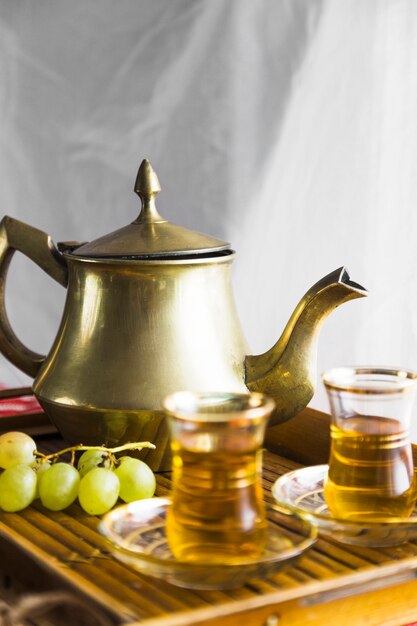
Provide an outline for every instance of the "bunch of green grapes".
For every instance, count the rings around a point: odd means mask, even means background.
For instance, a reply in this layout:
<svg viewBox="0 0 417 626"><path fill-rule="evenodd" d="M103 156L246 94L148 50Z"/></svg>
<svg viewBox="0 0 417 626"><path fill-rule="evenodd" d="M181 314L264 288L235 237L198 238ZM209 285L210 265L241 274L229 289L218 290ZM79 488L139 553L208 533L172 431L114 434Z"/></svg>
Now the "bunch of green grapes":
<svg viewBox="0 0 417 626"><path fill-rule="evenodd" d="M126 444L117 448L75 446L50 455L45 455L37 451L35 441L26 434L19 432L10 432L0 436L0 466L3 470L0 475L0 509L9 512L17 512L29 506L36 498L40 498L42 505L53 511L63 510L72 504L77 498L82 508L90 515L100 515L110 510L116 503L119 497L124 503L154 496L156 484L155 477L151 469L144 462L129 456L115 457L115 452L132 449L155 448L148 442ZM60 456L67 452L73 453L71 463L59 461ZM84 450L75 468L75 452L79 450Z"/></svg>

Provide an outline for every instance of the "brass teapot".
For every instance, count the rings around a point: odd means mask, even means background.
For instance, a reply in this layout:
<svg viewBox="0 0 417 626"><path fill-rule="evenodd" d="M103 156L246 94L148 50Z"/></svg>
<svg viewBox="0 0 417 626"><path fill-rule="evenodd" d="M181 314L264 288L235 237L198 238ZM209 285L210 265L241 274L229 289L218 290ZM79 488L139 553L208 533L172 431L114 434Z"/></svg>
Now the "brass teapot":
<svg viewBox="0 0 417 626"><path fill-rule="evenodd" d="M248 389L263 391L274 398L277 406L270 423L277 424L294 416L308 403L314 392L317 338L321 322L336 307L345 301L367 295L366 289L351 281L344 267L336 270L315 284L298 304L278 342L267 353L248 357L248 348L242 335L230 286L230 268L235 255L227 243L167 222L159 215L155 205L155 196L160 190L159 181L149 162L144 159L139 170L134 190L142 200L141 214L132 224L86 244L60 243L56 248L46 233L7 216L0 223L0 351L15 365L34 379L33 390L41 405L66 440L72 443L115 445L127 441L148 440L156 444L156 450L141 452L153 469L170 469L168 434L161 403L165 396L177 390L242 392ZM5 285L9 263L15 250L22 252L68 290L58 334L47 357L36 353L23 345L12 330L5 310Z"/></svg>

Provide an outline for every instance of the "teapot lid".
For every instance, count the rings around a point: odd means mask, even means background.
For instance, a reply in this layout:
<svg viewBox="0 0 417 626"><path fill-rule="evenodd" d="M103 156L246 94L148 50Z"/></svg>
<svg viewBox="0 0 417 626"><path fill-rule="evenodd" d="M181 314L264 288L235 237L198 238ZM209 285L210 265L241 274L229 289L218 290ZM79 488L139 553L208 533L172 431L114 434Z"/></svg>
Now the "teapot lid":
<svg viewBox="0 0 417 626"><path fill-rule="evenodd" d="M136 180L134 190L141 197L142 205L140 214L135 221L124 227L71 250L71 256L95 258L103 258L150 259L162 257L195 256L230 251L230 244L192 230L170 223L159 215L155 205L155 196L161 189L158 178L149 161L145 159L141 163Z"/></svg>

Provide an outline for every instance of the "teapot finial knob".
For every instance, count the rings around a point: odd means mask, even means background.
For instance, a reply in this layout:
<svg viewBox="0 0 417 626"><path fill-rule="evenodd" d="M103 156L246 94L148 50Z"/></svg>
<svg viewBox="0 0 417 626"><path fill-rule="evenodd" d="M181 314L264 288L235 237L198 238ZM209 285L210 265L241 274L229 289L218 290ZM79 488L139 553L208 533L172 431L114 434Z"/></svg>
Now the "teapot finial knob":
<svg viewBox="0 0 417 626"><path fill-rule="evenodd" d="M138 172L134 188L135 193L139 195L142 201L142 209L140 215L134 223L145 222L165 221L159 214L155 206L155 196L161 189L161 187L157 176L148 159L144 159L141 164Z"/></svg>

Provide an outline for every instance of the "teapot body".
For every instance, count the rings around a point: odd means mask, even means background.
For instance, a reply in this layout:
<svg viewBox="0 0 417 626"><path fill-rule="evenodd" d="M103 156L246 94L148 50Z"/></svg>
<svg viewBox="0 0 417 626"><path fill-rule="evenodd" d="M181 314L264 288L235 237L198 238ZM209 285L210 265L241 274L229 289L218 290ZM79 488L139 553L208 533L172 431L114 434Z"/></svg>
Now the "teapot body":
<svg viewBox="0 0 417 626"><path fill-rule="evenodd" d="M245 393L248 389L271 395L275 405L269 424L278 424L295 416L311 400L314 390L318 333L325 318L334 308L347 301L368 295L363 287L351 279L343 266L324 277L309 289L297 305L277 342L263 354L251 356L242 334L231 289L230 270L234 254L228 243L168 222L159 215L155 205L155 196L160 190L159 182L149 162L144 160L139 169L134 189L142 201L140 216L128 225L90 242L54 244L47 233L7 216L0 221L0 352L12 363L34 379L33 390L40 403L63 436L70 443L115 446L128 441L150 441L156 445L156 450L142 450L141 455L153 469L168 470L171 466L167 427L162 405L165 396L177 391ZM8 268L15 251L23 253L68 291L61 324L52 348L46 356L34 352L22 343L14 332L7 315L5 297Z"/></svg>
<svg viewBox="0 0 417 626"><path fill-rule="evenodd" d="M247 347L242 334L230 285L230 271L233 254L213 258L157 260L101 260L81 259L65 255L68 267L68 291L61 324L55 341L33 384L34 393L65 439L74 443L115 445L128 440L157 440L157 450L145 452L151 465L153 457L159 467L166 452L168 434L164 423L161 402L166 395L180 389L204 391L247 391L244 381L244 363Z"/></svg>

